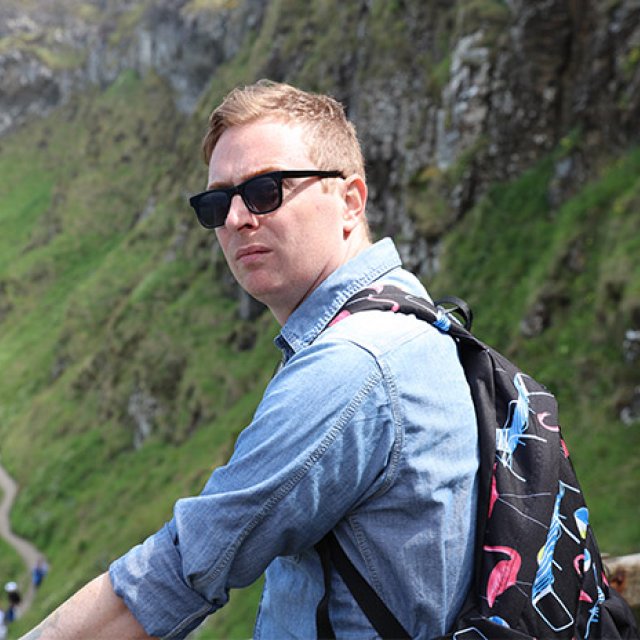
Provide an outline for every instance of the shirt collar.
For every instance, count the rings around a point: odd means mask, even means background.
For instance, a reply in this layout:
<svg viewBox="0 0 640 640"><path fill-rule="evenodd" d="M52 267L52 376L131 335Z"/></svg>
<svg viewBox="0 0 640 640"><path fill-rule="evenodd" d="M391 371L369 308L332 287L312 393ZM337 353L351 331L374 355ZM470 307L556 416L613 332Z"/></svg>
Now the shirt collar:
<svg viewBox="0 0 640 640"><path fill-rule="evenodd" d="M274 342L283 353L285 360L302 348L313 342L348 299L358 291L370 285L387 273L401 266L401 260L393 242L390 238L384 238L363 251L329 275L289 317Z"/></svg>

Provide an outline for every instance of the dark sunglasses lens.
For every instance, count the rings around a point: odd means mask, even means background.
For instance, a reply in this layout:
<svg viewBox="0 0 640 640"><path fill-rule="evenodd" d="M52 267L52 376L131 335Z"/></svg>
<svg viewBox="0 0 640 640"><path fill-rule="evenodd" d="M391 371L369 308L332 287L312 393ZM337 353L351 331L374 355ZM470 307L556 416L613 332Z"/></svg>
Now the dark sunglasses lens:
<svg viewBox="0 0 640 640"><path fill-rule="evenodd" d="M273 211L279 207L282 201L281 194L281 182L273 176L268 176L259 176L247 182L242 190L242 197L248 209L254 213L267 213Z"/></svg>
<svg viewBox="0 0 640 640"><path fill-rule="evenodd" d="M224 225L229 208L230 198L225 192L209 192L200 197L194 207L196 211L199 222L206 228L210 229Z"/></svg>

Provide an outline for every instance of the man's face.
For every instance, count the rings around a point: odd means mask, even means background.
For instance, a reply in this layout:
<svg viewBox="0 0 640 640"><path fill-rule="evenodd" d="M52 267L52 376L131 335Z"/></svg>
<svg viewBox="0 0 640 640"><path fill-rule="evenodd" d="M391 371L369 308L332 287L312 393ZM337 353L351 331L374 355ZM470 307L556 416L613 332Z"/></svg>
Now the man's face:
<svg viewBox="0 0 640 640"><path fill-rule="evenodd" d="M349 258L346 254L344 224L345 205L343 183L322 189L324 180L312 177L284 180L282 205L272 213L257 215L250 212L238 194L233 198L225 225L216 229L216 234L233 275L246 291L269 307L282 325L292 312L323 280ZM296 170L319 169L309 158L302 127L273 120L260 120L254 123L233 127L224 132L215 147L209 165L209 188L234 186L258 174L276 170ZM331 181L344 182L332 177Z"/></svg>

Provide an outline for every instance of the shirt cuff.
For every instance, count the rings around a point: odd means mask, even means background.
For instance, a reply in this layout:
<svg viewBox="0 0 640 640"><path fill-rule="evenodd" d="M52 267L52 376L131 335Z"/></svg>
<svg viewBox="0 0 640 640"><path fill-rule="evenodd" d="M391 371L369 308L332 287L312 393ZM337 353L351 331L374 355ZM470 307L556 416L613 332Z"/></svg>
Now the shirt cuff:
<svg viewBox="0 0 640 640"><path fill-rule="evenodd" d="M115 593L124 600L127 607L149 635L169 640L183 639L202 622L205 617L225 604L228 599L226 591L223 602L210 603L199 593L190 587L182 574L182 560L179 548L171 534L170 525L165 525L162 529L135 547L112 563L109 569L109 574Z"/></svg>

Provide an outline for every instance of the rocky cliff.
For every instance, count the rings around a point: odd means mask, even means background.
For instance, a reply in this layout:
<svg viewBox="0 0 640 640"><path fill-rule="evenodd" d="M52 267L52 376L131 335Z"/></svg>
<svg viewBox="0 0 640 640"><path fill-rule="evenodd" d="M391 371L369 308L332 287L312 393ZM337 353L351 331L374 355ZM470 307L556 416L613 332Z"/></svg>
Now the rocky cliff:
<svg viewBox="0 0 640 640"><path fill-rule="evenodd" d="M515 177L573 132L580 131L580 144L558 164L549 203L556 207L591 175L601 155L637 141L640 106L640 7L635 0L599 2L587 0L492 0L376 2L372 0L344 3L326 0L301 9L295 1L147 0L77 2L50 0L40 3L6 2L0 10L0 132L11 130L35 115L43 115L88 85L108 86L124 68L156 72L170 81L178 108L191 113L220 66L244 50L250 56L254 75L293 81L331 92L347 104L365 146L372 189L371 216L375 229L406 239L405 256L422 274L437 267L439 239L476 201L490 183Z"/></svg>
<svg viewBox="0 0 640 640"><path fill-rule="evenodd" d="M124 69L133 69L143 73L154 70L167 79L175 91L176 104L182 111L192 111L198 97L219 65L235 55L246 31L256 29L261 21L265 3L253 1L240 4L219 2L190 4L187 0L152 2L148 0L118 0L108 3L100 0L80 3L61 0L50 0L40 3L7 2L0 9L0 66L3 76L0 92L1 113L0 134L22 124L33 114L45 115L74 94L92 85L109 86Z"/></svg>

